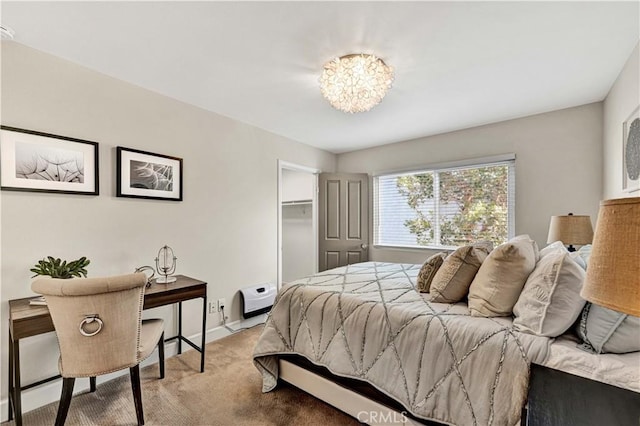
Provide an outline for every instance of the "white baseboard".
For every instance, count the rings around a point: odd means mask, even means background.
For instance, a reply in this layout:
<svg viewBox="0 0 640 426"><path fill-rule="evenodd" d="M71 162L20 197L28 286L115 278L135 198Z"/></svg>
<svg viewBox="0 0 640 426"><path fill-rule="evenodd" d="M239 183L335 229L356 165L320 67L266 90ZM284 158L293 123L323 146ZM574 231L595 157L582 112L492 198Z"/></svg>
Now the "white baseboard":
<svg viewBox="0 0 640 426"><path fill-rule="evenodd" d="M56 380L21 392L22 412L24 413L59 400L62 388L62 380ZM232 330L238 330L254 326L258 324L262 323L266 320L267 314L263 314L255 317L244 320L240 320L227 324ZM223 326L218 326L207 330L206 335L206 342L209 343L232 334L233 333ZM120 376L128 374L128 370L127 369L101 376L97 378L98 387L101 382L105 382L116 378ZM89 390L89 379L77 379L75 385L74 390L74 394L85 392ZM165 360L176 355L177 355L177 341L171 341L165 345ZM0 416L5 422L8 418L8 401L5 397L0 403ZM151 356L141 363L142 367L159 363L157 351L154 351ZM201 332L187 337L189 339L199 346L201 337ZM193 350L190 345L182 343L182 348L183 352Z"/></svg>

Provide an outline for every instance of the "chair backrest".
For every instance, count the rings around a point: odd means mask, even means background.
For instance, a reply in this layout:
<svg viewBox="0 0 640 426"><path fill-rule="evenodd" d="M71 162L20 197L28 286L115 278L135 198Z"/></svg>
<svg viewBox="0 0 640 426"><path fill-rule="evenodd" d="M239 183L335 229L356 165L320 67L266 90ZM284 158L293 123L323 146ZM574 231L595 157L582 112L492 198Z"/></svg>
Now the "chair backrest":
<svg viewBox="0 0 640 426"><path fill-rule="evenodd" d="M38 279L32 283L32 291L44 295L51 315L58 339L61 354L59 366L61 375L65 377L82 377L95 376L134 366L139 363L139 353L141 318L146 278L145 273L138 273L113 277L61 279L46 278Z"/></svg>

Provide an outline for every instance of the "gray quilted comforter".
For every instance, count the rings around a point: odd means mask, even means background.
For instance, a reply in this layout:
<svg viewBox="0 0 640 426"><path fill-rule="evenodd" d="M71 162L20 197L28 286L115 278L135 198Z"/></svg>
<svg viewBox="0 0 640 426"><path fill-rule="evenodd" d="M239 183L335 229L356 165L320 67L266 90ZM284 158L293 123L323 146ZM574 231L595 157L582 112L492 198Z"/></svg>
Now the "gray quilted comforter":
<svg viewBox="0 0 640 426"><path fill-rule="evenodd" d="M254 363L263 376L263 392L269 392L278 384L278 354L298 354L338 375L363 380L399 402L416 417L457 425L513 425L517 423L526 397L530 363L544 361L550 339L519 333L513 329L511 318L471 318L465 303L447 304L432 303L414 289L420 265L367 262L326 271L291 283L281 290L254 351Z"/></svg>

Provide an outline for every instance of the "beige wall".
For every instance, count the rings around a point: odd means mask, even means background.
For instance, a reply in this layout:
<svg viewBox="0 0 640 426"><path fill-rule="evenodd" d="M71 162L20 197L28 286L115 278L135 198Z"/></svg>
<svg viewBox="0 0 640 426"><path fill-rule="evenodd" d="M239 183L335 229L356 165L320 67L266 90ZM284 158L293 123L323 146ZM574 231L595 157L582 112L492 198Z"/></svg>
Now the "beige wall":
<svg viewBox="0 0 640 426"><path fill-rule="evenodd" d="M516 234L529 233L541 246L545 246L550 216L571 212L590 215L594 223L602 190L602 103L596 103L587 105L469 129L338 155L338 172L364 172L373 175L389 171L417 168L430 164L512 153L516 153ZM422 250L383 249L372 247L371 260L415 262L423 262L429 252Z"/></svg>
<svg viewBox="0 0 640 426"><path fill-rule="evenodd" d="M604 199L628 197L632 196L636 197L640 196L640 192L636 191L631 193L622 191L622 182L623 174L622 163L623 123L640 104L640 42L634 49L611 89L604 102L604 132L603 136L604 142L603 148L604 162L604 190L603 195Z"/></svg>
<svg viewBox="0 0 640 426"><path fill-rule="evenodd" d="M91 259L90 276L129 273L139 265L151 265L158 250L164 243L172 246L178 259L176 272L207 280L209 300L225 297L232 321L239 318L240 309L237 289L248 285L276 281L277 217L277 159L332 172L336 166L334 155L136 87L54 57L11 42L2 42L2 124L100 142L100 197L3 191L1 204L2 256L2 328L7 324L7 299L31 296L29 269L38 259L48 255L69 259L85 256ZM115 149L117 145L181 157L184 161L184 202L176 202L115 198ZM27 341L23 344L24 379L28 382L57 371L57 347L52 334ZM185 334L192 335L200 331L200 301L187 303ZM172 308L161 308L157 313L173 324L174 317ZM6 377L7 346L2 342L2 378ZM210 314L207 321L210 329L219 324L219 314ZM2 394L6 398L6 383L3 379Z"/></svg>

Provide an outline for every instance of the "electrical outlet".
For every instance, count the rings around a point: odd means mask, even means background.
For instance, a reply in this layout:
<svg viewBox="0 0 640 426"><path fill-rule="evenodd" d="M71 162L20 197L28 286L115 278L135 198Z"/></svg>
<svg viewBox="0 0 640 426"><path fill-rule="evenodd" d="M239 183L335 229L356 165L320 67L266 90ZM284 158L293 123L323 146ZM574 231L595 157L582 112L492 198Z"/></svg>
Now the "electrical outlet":
<svg viewBox="0 0 640 426"><path fill-rule="evenodd" d="M208 304L208 313L211 314L215 313L216 312L214 303L211 301L209 301Z"/></svg>
<svg viewBox="0 0 640 426"><path fill-rule="evenodd" d="M227 308L226 307L226 300L225 298L221 298L217 300L217 308L218 312L221 312L223 307Z"/></svg>

